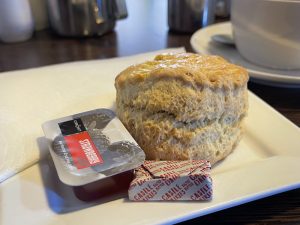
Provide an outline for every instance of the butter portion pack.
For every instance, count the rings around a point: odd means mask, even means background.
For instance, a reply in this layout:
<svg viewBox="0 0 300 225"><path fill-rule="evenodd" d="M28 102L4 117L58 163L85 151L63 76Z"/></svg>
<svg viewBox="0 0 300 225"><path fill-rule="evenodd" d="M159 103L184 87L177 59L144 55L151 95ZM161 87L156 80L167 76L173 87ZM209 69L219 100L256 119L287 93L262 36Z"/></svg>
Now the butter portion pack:
<svg viewBox="0 0 300 225"><path fill-rule="evenodd" d="M201 160L187 160L185 161L145 161L144 164L135 170L135 178L131 183L129 189L129 199L133 201L167 201L190 200L212 200L212 180L210 176L210 172L211 166L209 161Z"/></svg>

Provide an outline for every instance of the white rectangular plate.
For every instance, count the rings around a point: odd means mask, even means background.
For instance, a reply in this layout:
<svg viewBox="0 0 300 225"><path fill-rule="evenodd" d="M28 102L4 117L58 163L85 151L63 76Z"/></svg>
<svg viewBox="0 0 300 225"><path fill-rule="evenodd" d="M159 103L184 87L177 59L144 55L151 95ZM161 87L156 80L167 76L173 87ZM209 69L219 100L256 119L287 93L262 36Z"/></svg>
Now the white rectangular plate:
<svg viewBox="0 0 300 225"><path fill-rule="evenodd" d="M300 154L299 150L300 142L300 132L298 128L250 92L250 110L246 122L246 128L244 138L232 154L212 170L212 176L214 183L214 199L210 202L129 202L126 198L122 198L108 202L102 201L88 203L77 200L71 188L61 183L58 179L50 161L45 160L33 166L2 183L0 187L1 217L3 224L70 224L75 225L84 223L89 225L96 224L140 224L160 224L177 222L203 215L268 196L281 192L300 187Z"/></svg>
<svg viewBox="0 0 300 225"><path fill-rule="evenodd" d="M78 200L74 194L72 188L62 184L58 179L51 160L45 159L12 177L0 184L0 224L36 224L40 225L61 224L115 224L162 224L179 222L285 191L300 187L300 129L293 124L253 94L249 92L249 114L246 120L245 134L242 140L233 153L211 171L214 184L214 196L211 202L129 202L126 197L110 201L107 199L89 203ZM43 155L49 150L42 138L41 124L47 120L102 107L112 107L115 97L114 78L118 71L130 65L153 57L156 53L119 59L73 63L14 72L0 75L2 96L2 112L7 121L2 121L5 129L3 134L6 139L1 139L1 152L8 167L21 162L32 150ZM18 86L18 91L13 96L10 91ZM9 159L9 153L14 155ZM26 85L20 84L26 81Z"/></svg>

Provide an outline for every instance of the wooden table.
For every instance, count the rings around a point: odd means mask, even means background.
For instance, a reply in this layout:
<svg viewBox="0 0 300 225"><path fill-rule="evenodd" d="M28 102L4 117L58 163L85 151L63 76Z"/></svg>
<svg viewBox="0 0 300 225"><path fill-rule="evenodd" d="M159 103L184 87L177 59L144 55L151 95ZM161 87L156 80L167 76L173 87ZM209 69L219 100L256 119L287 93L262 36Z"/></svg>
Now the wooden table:
<svg viewBox="0 0 300 225"><path fill-rule="evenodd" d="M131 0L127 0L129 15L127 19L118 22L115 30L101 37L87 38L66 38L58 37L49 30L40 31L35 33L33 38L26 42L11 44L4 44L0 43L0 71L8 71L79 60L94 59L98 59L129 55L171 47L177 47L184 46L188 51L192 51L189 41L192 34L182 34L169 32L167 24L167 9L165 0L141 0L137 1ZM291 191L260 200L188 221L182 224L265 224L300 224L300 189ZM297 125L300 126L300 89L291 89L271 87L257 84L250 81L248 88Z"/></svg>

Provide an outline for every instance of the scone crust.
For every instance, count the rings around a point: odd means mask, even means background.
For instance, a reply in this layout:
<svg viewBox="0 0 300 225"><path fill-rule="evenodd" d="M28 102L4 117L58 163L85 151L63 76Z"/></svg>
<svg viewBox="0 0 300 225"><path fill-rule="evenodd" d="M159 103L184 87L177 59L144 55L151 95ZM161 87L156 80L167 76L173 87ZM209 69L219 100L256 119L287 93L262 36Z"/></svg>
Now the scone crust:
<svg viewBox="0 0 300 225"><path fill-rule="evenodd" d="M247 72L244 68L231 64L219 56L202 56L190 53L164 54L156 56L154 60L129 67L119 74L114 82L117 92L116 107L117 115L145 152L147 159L162 160L173 160L202 159L209 160L213 164L229 155L242 137L243 129L243 121L247 112L248 104L247 82L249 78Z"/></svg>
<svg viewBox="0 0 300 225"><path fill-rule="evenodd" d="M169 54L161 54L156 56L154 60L131 66L123 71L116 77L115 84L117 88L124 88L126 84L137 85L143 82L147 79L160 79L164 78L175 79L179 79L190 85L203 87L204 86L219 88L228 88L230 89L243 86L247 83L249 77L247 71L241 67L230 63L221 57L220 56L200 55L191 53Z"/></svg>

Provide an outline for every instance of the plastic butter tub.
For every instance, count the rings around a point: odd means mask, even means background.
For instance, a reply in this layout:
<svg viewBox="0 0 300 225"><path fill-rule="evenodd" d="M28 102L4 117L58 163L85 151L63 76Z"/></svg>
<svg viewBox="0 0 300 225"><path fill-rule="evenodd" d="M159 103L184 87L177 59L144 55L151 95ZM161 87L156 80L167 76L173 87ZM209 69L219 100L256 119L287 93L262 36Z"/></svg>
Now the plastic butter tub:
<svg viewBox="0 0 300 225"><path fill-rule="evenodd" d="M64 183L76 187L74 192L78 194L78 190L86 191L95 195L108 192L116 191L121 187L128 189L129 184L132 179L132 171L143 163L145 159L145 155L142 149L138 145L117 117L113 111L106 109L98 109L73 115L45 122L42 126L43 130L48 141L50 152L60 180ZM92 198L87 192L82 195L86 199Z"/></svg>

